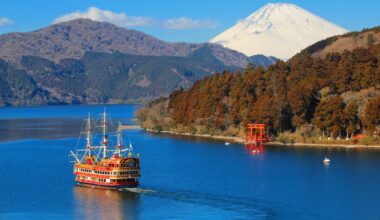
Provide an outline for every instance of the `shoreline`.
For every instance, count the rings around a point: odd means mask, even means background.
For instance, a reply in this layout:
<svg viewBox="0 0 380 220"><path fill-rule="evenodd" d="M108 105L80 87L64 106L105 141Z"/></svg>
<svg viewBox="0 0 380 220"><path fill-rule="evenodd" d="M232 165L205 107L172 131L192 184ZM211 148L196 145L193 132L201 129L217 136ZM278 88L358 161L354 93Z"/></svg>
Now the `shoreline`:
<svg viewBox="0 0 380 220"><path fill-rule="evenodd" d="M266 143L263 145L272 146L297 147L308 147L331 148L343 148L356 149L361 148L376 149L380 149L380 145L371 145L349 144L332 144L304 143L300 143L286 144L279 142L269 142L271 143ZM213 139L216 140L222 140L234 142L240 144L244 144L245 140L241 138L237 137L225 136L220 135L200 134L182 133L170 131L157 131L150 129L146 129L142 128L146 131L153 133L160 134L160 133L164 134L168 134L178 136L196 137Z"/></svg>

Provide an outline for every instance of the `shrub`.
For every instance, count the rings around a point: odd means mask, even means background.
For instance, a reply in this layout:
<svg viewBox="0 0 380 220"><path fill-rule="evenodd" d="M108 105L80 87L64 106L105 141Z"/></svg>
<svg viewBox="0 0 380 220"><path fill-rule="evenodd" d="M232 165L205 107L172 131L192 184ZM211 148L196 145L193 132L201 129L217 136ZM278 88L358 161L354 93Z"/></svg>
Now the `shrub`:
<svg viewBox="0 0 380 220"><path fill-rule="evenodd" d="M285 133L281 133L278 137L277 135L276 141L277 141L283 144L294 144L296 142L294 137L293 136L290 132L283 132Z"/></svg>
<svg viewBox="0 0 380 220"><path fill-rule="evenodd" d="M363 145L377 145L375 144L379 145L380 143L380 137L378 136L368 136L366 137L365 137L359 140L359 143Z"/></svg>

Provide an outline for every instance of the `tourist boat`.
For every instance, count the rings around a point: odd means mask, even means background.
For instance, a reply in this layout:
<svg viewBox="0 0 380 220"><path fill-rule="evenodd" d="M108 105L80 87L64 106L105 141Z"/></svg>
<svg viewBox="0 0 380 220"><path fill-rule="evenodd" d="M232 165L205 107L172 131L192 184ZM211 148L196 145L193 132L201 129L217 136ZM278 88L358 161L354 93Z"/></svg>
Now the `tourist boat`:
<svg viewBox="0 0 380 220"><path fill-rule="evenodd" d="M324 164L327 165L331 163L329 162L331 162L329 158L325 157L323 161Z"/></svg>
<svg viewBox="0 0 380 220"><path fill-rule="evenodd" d="M108 117L105 110L101 118L99 127L102 129L99 147L93 144L91 121L90 114L86 120L86 132L80 132L85 134L85 146L81 147L77 146L76 152L70 151L70 154L74 160L74 170L75 180L78 185L93 187L117 189L120 190L128 188L133 188L139 186L140 170L140 164L139 153L134 157L132 144L130 142L128 147L124 147L121 133L120 124L115 135L117 138L115 146L110 144L112 133L108 131L108 124L112 121L107 118Z"/></svg>

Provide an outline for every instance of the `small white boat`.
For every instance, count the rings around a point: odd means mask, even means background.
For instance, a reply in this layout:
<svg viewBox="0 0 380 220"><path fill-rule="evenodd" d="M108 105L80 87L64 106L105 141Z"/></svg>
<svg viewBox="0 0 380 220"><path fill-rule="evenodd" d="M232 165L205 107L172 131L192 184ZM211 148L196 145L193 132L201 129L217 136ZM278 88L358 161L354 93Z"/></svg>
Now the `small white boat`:
<svg viewBox="0 0 380 220"><path fill-rule="evenodd" d="M231 144L229 142L225 142L226 147L227 146Z"/></svg>
<svg viewBox="0 0 380 220"><path fill-rule="evenodd" d="M329 158L325 157L323 161L323 163L326 165L331 163L329 162L331 162Z"/></svg>

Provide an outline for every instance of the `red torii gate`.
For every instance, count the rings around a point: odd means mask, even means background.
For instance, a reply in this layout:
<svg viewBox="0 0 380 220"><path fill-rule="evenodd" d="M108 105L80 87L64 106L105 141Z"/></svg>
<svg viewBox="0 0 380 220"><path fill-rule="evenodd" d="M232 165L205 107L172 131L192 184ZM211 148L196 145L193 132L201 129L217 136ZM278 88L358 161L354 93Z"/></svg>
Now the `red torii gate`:
<svg viewBox="0 0 380 220"><path fill-rule="evenodd" d="M245 143L252 151L254 153L262 151L263 142L264 143L270 142L269 141L268 132L263 132L266 131L266 124L260 123L250 123L246 125L249 130L249 134L246 133L246 138ZM258 133L257 131L258 129Z"/></svg>

